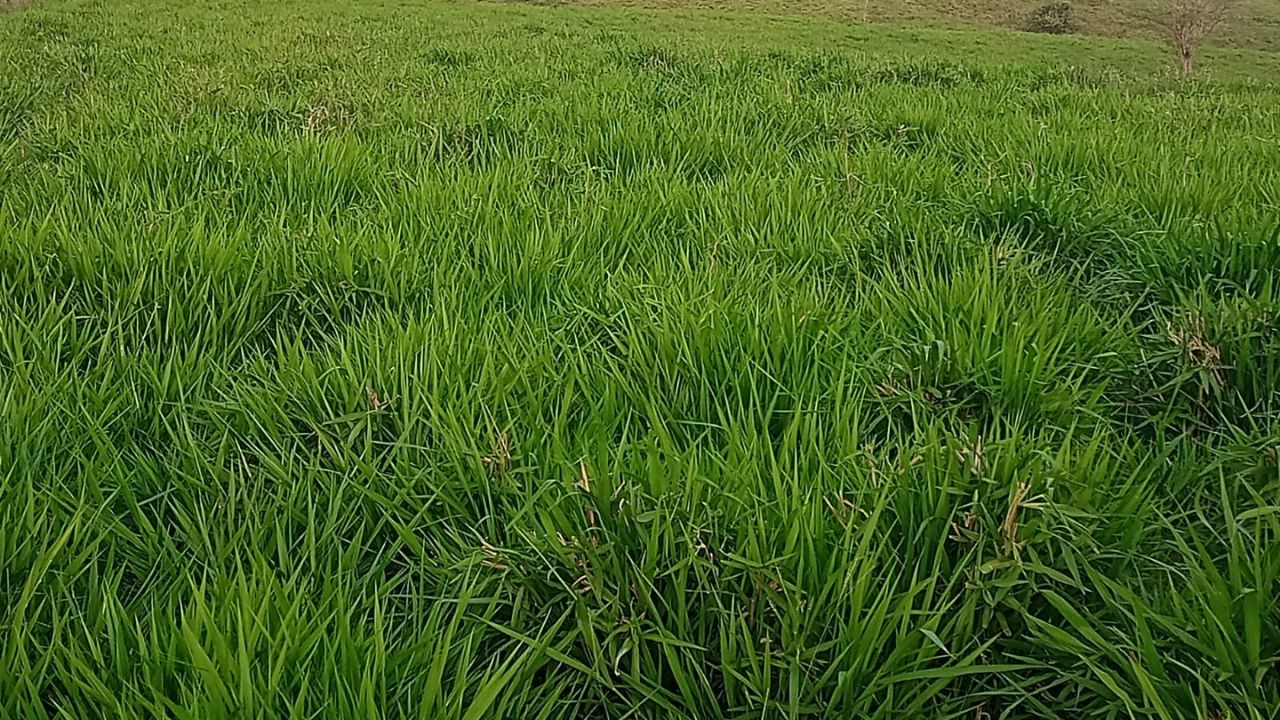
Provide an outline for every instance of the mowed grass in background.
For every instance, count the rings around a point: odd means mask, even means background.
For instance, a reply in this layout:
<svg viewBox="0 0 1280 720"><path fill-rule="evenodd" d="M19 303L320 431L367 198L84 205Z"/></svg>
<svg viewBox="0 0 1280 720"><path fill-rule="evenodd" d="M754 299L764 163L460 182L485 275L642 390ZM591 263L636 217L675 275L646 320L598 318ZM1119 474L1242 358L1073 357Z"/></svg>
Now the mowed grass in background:
<svg viewBox="0 0 1280 720"><path fill-rule="evenodd" d="M1280 230L1280 90L1249 76L1275 59L1241 53L1206 56L1207 81L1171 81L1159 46L872 28L714 15L409 3L190 3L46 1L0 17L0 718L1272 717L1279 704L1280 449Z"/></svg>
<svg viewBox="0 0 1280 720"><path fill-rule="evenodd" d="M857 0L502 0L510 2L529 2L542 5L587 5L689 10L693 9L826 18L855 23L906 23L915 25L944 27L959 26L1029 30L1032 13L1052 0ZM1080 33L1093 36L1168 39L1167 23L1171 12L1171 0L1069 0ZM1228 18L1208 37L1207 44L1280 52L1280 4L1272 0L1231 0Z"/></svg>

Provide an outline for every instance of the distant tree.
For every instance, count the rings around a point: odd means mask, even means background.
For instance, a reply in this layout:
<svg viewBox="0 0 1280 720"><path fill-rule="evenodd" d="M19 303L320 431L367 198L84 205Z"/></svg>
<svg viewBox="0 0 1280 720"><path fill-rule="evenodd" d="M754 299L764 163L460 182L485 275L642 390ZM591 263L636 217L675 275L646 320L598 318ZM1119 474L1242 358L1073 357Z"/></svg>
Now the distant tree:
<svg viewBox="0 0 1280 720"><path fill-rule="evenodd" d="M1231 15L1237 7L1239 0L1167 0L1168 4L1167 12L1161 21L1178 56L1181 70L1184 75L1190 75L1194 70L1195 59L1202 42L1220 27Z"/></svg>

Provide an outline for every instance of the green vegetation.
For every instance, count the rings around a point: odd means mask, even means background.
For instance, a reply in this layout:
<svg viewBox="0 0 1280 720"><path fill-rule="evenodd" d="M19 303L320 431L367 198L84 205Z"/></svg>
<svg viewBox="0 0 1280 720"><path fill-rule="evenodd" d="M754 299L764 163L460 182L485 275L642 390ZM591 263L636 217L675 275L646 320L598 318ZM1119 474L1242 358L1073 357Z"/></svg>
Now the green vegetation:
<svg viewBox="0 0 1280 720"><path fill-rule="evenodd" d="M564 4L635 7L655 9L692 9L830 18L846 22L883 22L950 27L955 25L1027 30L1028 20L1047 0L849 0L508 0L544 4ZM1170 14L1170 0L1078 0L1072 4L1081 26L1071 30L1099 36L1164 40L1167 34L1162 23ZM1214 33L1210 42L1227 46L1280 52L1280 3L1275 0L1226 0L1233 6L1229 21Z"/></svg>
<svg viewBox="0 0 1280 720"><path fill-rule="evenodd" d="M1160 45L1013 34L870 28L756 16L458 4L46 0L0 15L0 718L561 718L1032 717L1269 718L1280 705L1280 330L1280 92L1275 55L1207 51L1202 79L1178 82Z"/></svg>
<svg viewBox="0 0 1280 720"><path fill-rule="evenodd" d="M1072 34L1079 31L1078 22L1075 18L1074 6L1064 0L1058 0L1040 6L1033 11L1029 17L1026 29L1033 32L1039 32L1049 34Z"/></svg>

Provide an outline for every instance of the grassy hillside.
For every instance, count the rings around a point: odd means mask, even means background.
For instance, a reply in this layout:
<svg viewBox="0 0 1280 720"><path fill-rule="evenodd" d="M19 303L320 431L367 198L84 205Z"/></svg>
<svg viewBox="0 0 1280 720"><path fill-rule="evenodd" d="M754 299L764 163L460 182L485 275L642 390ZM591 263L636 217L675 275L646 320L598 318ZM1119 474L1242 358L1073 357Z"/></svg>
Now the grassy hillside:
<svg viewBox="0 0 1280 720"><path fill-rule="evenodd" d="M696 9L829 18L851 23L888 23L942 26L969 26L1025 30L1032 12L1048 0L531 0L538 4L578 4L659 9ZM1083 34L1098 36L1163 40L1165 33L1160 21L1168 12L1168 0L1076 0L1071 3ZM1280 52L1280 0L1237 0L1229 19L1208 41L1214 45Z"/></svg>
<svg viewBox="0 0 1280 720"><path fill-rule="evenodd" d="M1268 718L1280 704L1280 331L1280 91L1275 54L1213 51L1193 83L1172 77L1163 49L1149 43L874 27L739 14L410 2L46 0L0 17L0 718L984 718L1011 717Z"/></svg>

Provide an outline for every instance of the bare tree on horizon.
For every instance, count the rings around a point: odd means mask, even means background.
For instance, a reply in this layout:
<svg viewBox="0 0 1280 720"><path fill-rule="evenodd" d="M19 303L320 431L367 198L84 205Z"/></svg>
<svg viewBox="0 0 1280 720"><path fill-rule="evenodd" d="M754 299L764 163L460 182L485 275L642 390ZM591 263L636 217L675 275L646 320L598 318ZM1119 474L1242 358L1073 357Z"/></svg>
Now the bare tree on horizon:
<svg viewBox="0 0 1280 720"><path fill-rule="evenodd" d="M1164 15L1157 20L1165 29L1178 57L1181 72L1186 76L1194 72L1195 59L1202 43L1228 20L1239 6L1239 0L1167 0L1168 4Z"/></svg>

